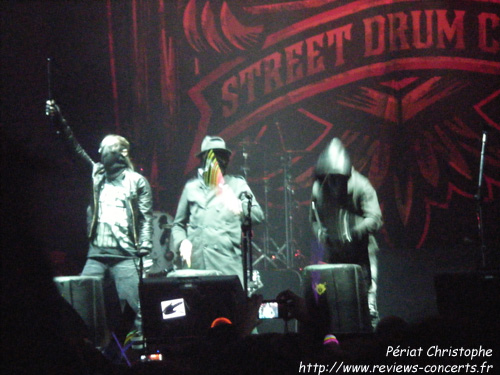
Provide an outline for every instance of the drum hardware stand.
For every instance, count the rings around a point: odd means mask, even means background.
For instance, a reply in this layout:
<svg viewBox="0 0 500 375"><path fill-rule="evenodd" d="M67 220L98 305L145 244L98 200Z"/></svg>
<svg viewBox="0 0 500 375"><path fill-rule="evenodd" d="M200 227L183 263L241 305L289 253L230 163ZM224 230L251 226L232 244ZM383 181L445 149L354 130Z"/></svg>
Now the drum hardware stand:
<svg viewBox="0 0 500 375"><path fill-rule="evenodd" d="M275 268L279 268L275 261L269 256L270 252L269 247L269 242L271 241L275 242L271 238L269 234L268 215L269 215L268 200L269 182L268 178L264 178L264 234L263 249L261 249L257 246L255 246L261 255L254 261L253 266L257 265L260 261L264 261L264 269L267 270L268 268L268 264L271 264ZM264 175L267 175L267 171L265 171Z"/></svg>
<svg viewBox="0 0 500 375"><path fill-rule="evenodd" d="M279 255L284 256L284 261L286 268L294 268L293 245L293 221L292 214L293 210L292 207L294 191L291 182L291 162L292 152L286 149L280 122L278 120L275 124L279 134L282 148L285 154L280 157L283 167L283 177L284 197L285 219L285 242L278 251L277 256Z"/></svg>
<svg viewBox="0 0 500 375"><path fill-rule="evenodd" d="M291 182L291 153L286 152L286 155L281 157L281 160L283 164L283 175L284 197L285 219L285 242L278 250L277 256L280 255L284 260L283 262L287 268L294 268L293 243L293 219L292 214L293 210L292 207L294 191Z"/></svg>
<svg viewBox="0 0 500 375"><path fill-rule="evenodd" d="M254 248L258 251L260 255L251 265L256 266L259 262L264 261L264 269L267 270L270 263L274 268L279 268L275 262L269 255L269 240L270 240L268 220L268 203L269 181L267 178L264 178L264 220L263 224L264 228L264 234L263 249L262 249L254 243L252 244ZM250 169L248 166L248 152L245 143L242 143L242 149L243 165L241 168L246 181L247 180L247 176ZM267 171L265 171L263 176L267 176Z"/></svg>

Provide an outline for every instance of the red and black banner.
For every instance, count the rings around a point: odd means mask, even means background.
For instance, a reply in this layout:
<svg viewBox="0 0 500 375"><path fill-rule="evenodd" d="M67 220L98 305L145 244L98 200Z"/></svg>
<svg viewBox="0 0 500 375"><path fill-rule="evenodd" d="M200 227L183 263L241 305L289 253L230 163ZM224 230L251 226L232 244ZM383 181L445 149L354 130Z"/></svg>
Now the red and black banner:
<svg viewBox="0 0 500 375"><path fill-rule="evenodd" d="M383 237L388 245L418 247L442 246L463 241L474 241L477 234L476 200L482 145L487 134L482 195L485 199L485 217L490 227L497 228L500 185L500 156L498 136L500 131L500 0L429 1L407 0L319 0L273 1L201 0L115 2L108 0L109 44L116 128L131 127L137 143L143 145L142 156L159 201L175 209L176 199L184 181L197 167L196 154L205 135L221 135L233 150L232 172L246 175L260 202L268 202L272 235L282 237L284 179L294 188L293 214L298 246L307 246L311 233L308 227L307 214L313 169L319 154L333 137L340 137L351 154L356 168L370 179L378 192L385 221ZM126 97L120 93L131 88Z"/></svg>

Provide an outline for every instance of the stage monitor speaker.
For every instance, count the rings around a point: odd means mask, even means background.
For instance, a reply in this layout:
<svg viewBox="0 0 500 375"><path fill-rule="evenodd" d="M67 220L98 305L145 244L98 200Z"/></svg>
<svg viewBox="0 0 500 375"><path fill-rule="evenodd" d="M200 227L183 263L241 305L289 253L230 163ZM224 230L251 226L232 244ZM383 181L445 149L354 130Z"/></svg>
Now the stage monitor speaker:
<svg viewBox="0 0 500 375"><path fill-rule="evenodd" d="M164 279L144 279L140 287L141 305L144 335L148 344L172 344L185 342L202 337L207 334L212 322L219 317L223 317L233 320L236 316L236 307L245 303L245 294L237 276L187 276L185 277L168 277Z"/></svg>
<svg viewBox="0 0 500 375"><path fill-rule="evenodd" d="M63 276L59 277L55 277L54 281L61 295L73 308L78 313L89 329L90 335L89 339L93 342L96 347L104 347L108 342L110 337L107 325L103 294L102 279L94 276Z"/></svg>
<svg viewBox="0 0 500 375"><path fill-rule="evenodd" d="M323 264L319 265L312 265L305 267L303 272L304 276L303 288L307 306L309 310L314 312L318 319L318 323L324 325L323 329L333 333L363 333L372 331L367 298L367 291L360 266L352 264Z"/></svg>
<svg viewBox="0 0 500 375"><path fill-rule="evenodd" d="M211 276L223 276L222 272L221 272L217 270L207 270L187 269L182 269L180 270L172 271L167 274L167 277L171 278L172 277L190 277Z"/></svg>
<svg viewBox="0 0 500 375"><path fill-rule="evenodd" d="M278 294L283 291L288 289L300 296L302 292L301 287L301 278L300 273L294 270L283 269L281 270L275 269L277 270L259 270L260 280L262 281L263 287L255 292L261 294L265 300L270 300L275 299ZM281 319L270 319L266 320L261 320L257 328L258 333L271 333L269 332L282 333L285 331L285 322ZM298 330L297 321L293 320L288 323L288 332L297 332Z"/></svg>
<svg viewBox="0 0 500 375"><path fill-rule="evenodd" d="M434 279L436 292L436 300L439 314L445 317L472 319L490 326L493 322L498 328L498 306L500 306L500 273L497 269L496 271L485 271L445 273L436 275Z"/></svg>

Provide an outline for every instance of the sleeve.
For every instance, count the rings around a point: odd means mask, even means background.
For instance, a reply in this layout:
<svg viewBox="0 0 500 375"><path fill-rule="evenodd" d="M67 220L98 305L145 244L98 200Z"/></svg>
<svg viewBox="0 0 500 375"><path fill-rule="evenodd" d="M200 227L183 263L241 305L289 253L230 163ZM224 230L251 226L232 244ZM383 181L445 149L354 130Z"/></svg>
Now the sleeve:
<svg viewBox="0 0 500 375"><path fill-rule="evenodd" d="M151 188L149 183L145 177L141 176L138 185L138 205L140 217L140 221L142 224L140 228L139 239L139 248L151 251L152 247L153 225L152 226L153 218L153 204L152 193Z"/></svg>
<svg viewBox="0 0 500 375"><path fill-rule="evenodd" d="M95 164L88 154L79 143L74 134L72 130L69 126L66 120L62 115L58 107L57 115L54 116L53 119L57 128L59 128L64 138L64 140L72 153L78 157L82 162L88 166L93 169Z"/></svg>
<svg viewBox="0 0 500 375"><path fill-rule="evenodd" d="M260 205L255 198L255 196L251 192L253 199L252 198L251 212L252 222L256 224L261 224L264 220L264 214L262 209Z"/></svg>
<svg viewBox="0 0 500 375"><path fill-rule="evenodd" d="M326 232L319 218L319 214L317 210L317 199L319 184L316 182L314 182L312 190L311 199L310 209L309 214L309 218L313 232L316 238L320 241L324 241L324 236Z"/></svg>
<svg viewBox="0 0 500 375"><path fill-rule="evenodd" d="M366 234L372 234L380 230L383 224L381 211L378 200L377 194L375 190L368 180L363 181L362 190L360 196L360 206L362 213L363 220L357 224L354 230L360 237Z"/></svg>
<svg viewBox="0 0 500 375"><path fill-rule="evenodd" d="M180 244L183 240L187 238L187 224L188 226L190 212L189 211L189 204L187 196L187 189L188 191L187 184L184 188L180 199L178 205L171 232L170 250L177 256Z"/></svg>
<svg viewBox="0 0 500 375"><path fill-rule="evenodd" d="M264 213L260 205L257 201L251 189L246 181L243 177L239 177L242 181L242 186L239 194L240 196L245 192L249 193L252 198L251 211L251 218L253 224L261 224L264 220ZM242 205L244 212L248 213L247 206L248 198L239 197L242 199Z"/></svg>

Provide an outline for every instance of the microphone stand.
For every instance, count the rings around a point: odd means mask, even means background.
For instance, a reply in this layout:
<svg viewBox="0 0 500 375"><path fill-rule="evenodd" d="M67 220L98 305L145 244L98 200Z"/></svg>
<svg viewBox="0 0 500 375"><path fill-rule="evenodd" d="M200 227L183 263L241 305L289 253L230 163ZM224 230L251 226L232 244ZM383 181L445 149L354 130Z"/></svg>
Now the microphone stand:
<svg viewBox="0 0 500 375"><path fill-rule="evenodd" d="M52 93L52 84L51 65L51 58L47 58L47 74L48 92L48 100L53 100Z"/></svg>
<svg viewBox="0 0 500 375"><path fill-rule="evenodd" d="M478 179L477 192L475 196L477 203L477 213L478 229L480 242L481 260L481 264L482 268L486 268L486 248L484 235L483 216L483 205L482 186L484 166L485 154L487 140L488 130L485 126L482 133L482 144L480 158L479 174Z"/></svg>
<svg viewBox="0 0 500 375"><path fill-rule="evenodd" d="M252 244L252 222L251 215L252 197L249 195L247 195L248 208L247 213L244 218L242 225L243 241L243 262L244 284L244 289L248 297L249 294L248 285L248 278L251 277L253 278L253 272L252 251L253 253Z"/></svg>
<svg viewBox="0 0 500 375"><path fill-rule="evenodd" d="M52 60L49 56L49 58L47 58L47 81L48 97L48 101L52 102L53 100L52 85L52 75L51 66ZM55 121L53 116L49 116L51 128L55 128ZM57 130L56 129L56 134L59 135L61 131Z"/></svg>
<svg viewBox="0 0 500 375"><path fill-rule="evenodd" d="M143 274L144 264L143 260L144 256L143 255L139 255L139 285L142 286L143 284Z"/></svg>

